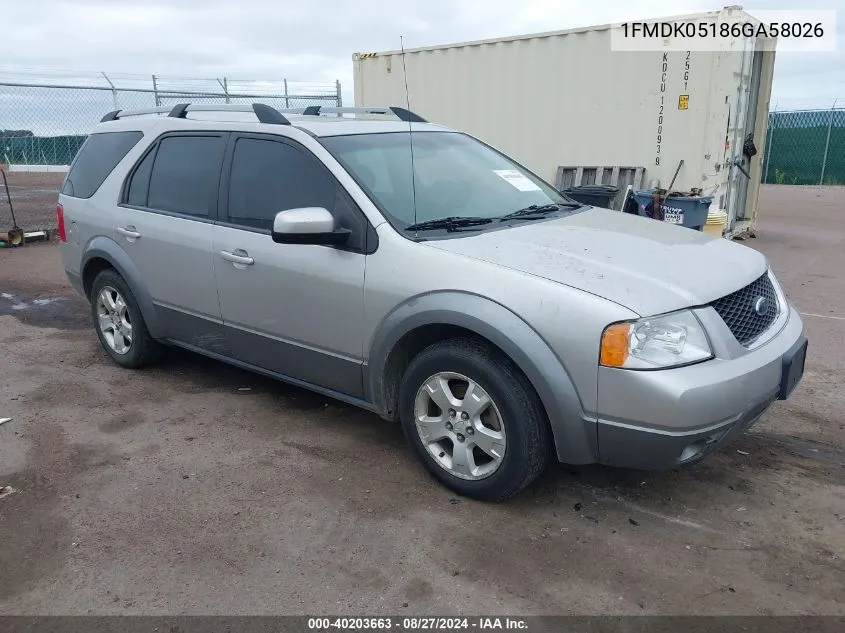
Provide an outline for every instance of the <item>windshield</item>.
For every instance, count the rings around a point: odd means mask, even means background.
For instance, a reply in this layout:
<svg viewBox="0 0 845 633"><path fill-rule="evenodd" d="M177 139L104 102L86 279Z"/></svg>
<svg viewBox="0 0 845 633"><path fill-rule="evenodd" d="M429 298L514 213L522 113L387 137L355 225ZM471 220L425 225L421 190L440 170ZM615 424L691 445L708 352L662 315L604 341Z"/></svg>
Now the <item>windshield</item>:
<svg viewBox="0 0 845 633"><path fill-rule="evenodd" d="M408 132L328 137L321 139L322 143L353 175L394 226L401 230L410 225L445 218L497 218L532 205L538 206L572 202L546 183L503 155L467 135L454 132L413 132L414 179L411 178L411 150Z"/></svg>

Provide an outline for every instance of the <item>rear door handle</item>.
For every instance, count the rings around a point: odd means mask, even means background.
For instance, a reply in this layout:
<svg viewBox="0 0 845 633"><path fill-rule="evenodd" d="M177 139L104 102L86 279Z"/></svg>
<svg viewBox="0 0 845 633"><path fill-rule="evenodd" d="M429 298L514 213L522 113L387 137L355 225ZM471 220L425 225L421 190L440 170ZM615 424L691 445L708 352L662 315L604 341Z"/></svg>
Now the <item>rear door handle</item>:
<svg viewBox="0 0 845 633"><path fill-rule="evenodd" d="M117 233L131 240L135 240L140 238L141 234L137 231L135 227L131 225L124 227L119 227L116 229Z"/></svg>
<svg viewBox="0 0 845 633"><path fill-rule="evenodd" d="M223 250L219 252L222 258L227 261L237 264L244 265L254 265L254 259L248 256L247 252L241 249L236 249L235 251L231 252Z"/></svg>

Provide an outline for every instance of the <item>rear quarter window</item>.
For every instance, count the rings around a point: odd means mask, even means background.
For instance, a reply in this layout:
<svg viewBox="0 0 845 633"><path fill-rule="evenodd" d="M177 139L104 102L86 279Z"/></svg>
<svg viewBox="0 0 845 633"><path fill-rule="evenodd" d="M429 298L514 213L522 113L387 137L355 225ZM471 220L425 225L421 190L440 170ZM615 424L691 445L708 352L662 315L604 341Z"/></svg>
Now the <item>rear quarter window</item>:
<svg viewBox="0 0 845 633"><path fill-rule="evenodd" d="M94 133L87 138L73 162L61 191L65 195L78 198L89 198L94 195L104 181L117 165L144 135L139 131L124 131L119 132Z"/></svg>

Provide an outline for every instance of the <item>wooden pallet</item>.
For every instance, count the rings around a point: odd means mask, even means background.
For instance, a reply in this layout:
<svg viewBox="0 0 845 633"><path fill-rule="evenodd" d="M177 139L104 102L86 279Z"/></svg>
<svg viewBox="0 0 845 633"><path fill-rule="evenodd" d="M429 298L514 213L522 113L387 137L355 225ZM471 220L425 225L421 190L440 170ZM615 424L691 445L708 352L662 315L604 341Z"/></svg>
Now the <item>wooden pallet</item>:
<svg viewBox="0 0 845 633"><path fill-rule="evenodd" d="M645 176L645 167L619 166L559 166L557 170L555 185L558 190L563 190L572 187L594 184L605 184L617 187L620 191L611 203L611 208L619 210L629 188L642 189Z"/></svg>

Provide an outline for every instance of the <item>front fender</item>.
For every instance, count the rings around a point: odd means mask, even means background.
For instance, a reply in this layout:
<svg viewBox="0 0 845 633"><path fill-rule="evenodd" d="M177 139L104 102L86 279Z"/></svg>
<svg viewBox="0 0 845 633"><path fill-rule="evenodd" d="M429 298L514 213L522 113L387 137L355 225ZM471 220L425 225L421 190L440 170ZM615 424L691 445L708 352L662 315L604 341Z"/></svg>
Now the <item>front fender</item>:
<svg viewBox="0 0 845 633"><path fill-rule="evenodd" d="M153 338L165 338L166 334L149 292L140 274L131 259L119 245L109 238L104 236L97 236L88 243L83 252L81 270L83 280L85 280L88 267L92 261L99 258L108 262L123 278L129 286L138 304L148 331ZM89 292L90 288L86 286L84 291Z"/></svg>
<svg viewBox="0 0 845 633"><path fill-rule="evenodd" d="M500 304L477 295L451 291L433 293L411 298L390 312L379 325L372 339L367 362L367 384L370 399L382 414L388 415L385 386L387 363L391 350L407 334L418 328L429 325L449 325L463 328L483 337L495 345L511 358L527 377L540 397L550 421L558 457L563 462L575 464L597 462L596 435L594 421L586 419L580 399L563 363L538 333L520 317Z"/></svg>

